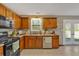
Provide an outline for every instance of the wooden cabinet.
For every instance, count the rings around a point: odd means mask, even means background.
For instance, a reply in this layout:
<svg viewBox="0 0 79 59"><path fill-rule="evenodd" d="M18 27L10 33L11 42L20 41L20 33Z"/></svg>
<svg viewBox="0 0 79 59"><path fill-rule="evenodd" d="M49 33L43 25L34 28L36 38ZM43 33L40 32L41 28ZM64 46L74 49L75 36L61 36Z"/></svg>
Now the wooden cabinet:
<svg viewBox="0 0 79 59"><path fill-rule="evenodd" d="M59 36L53 36L52 39L52 48L58 48L59 46Z"/></svg>
<svg viewBox="0 0 79 59"><path fill-rule="evenodd" d="M16 21L15 25L16 23L16 28L19 29L21 28L21 20L19 16L16 16Z"/></svg>
<svg viewBox="0 0 79 59"><path fill-rule="evenodd" d="M21 27L21 19L18 15L17 16L14 12L13 15L14 27L16 29L20 29Z"/></svg>
<svg viewBox="0 0 79 59"><path fill-rule="evenodd" d="M50 28L48 29L52 28L50 29L57 28L57 19L55 18L43 18L43 28L45 29L47 29Z"/></svg>
<svg viewBox="0 0 79 59"><path fill-rule="evenodd" d="M27 36L29 37L25 37L25 48L43 48L43 44L42 37L38 36Z"/></svg>
<svg viewBox="0 0 79 59"><path fill-rule="evenodd" d="M1 46L0 49L0 56L3 56L3 46Z"/></svg>
<svg viewBox="0 0 79 59"><path fill-rule="evenodd" d="M13 20L12 19L12 11L6 8L6 16L5 14L6 18Z"/></svg>
<svg viewBox="0 0 79 59"><path fill-rule="evenodd" d="M5 16L5 8L1 3L0 6L0 15Z"/></svg>
<svg viewBox="0 0 79 59"><path fill-rule="evenodd" d="M25 36L25 40L23 41L25 41L24 48L29 48L29 37Z"/></svg>
<svg viewBox="0 0 79 59"><path fill-rule="evenodd" d="M29 25L28 18L24 17L22 18L21 19L21 28L24 29L28 29Z"/></svg>
<svg viewBox="0 0 79 59"><path fill-rule="evenodd" d="M29 39L29 48L36 48L35 46L36 44L35 45L36 37L32 36L34 37L30 36Z"/></svg>
<svg viewBox="0 0 79 59"><path fill-rule="evenodd" d="M21 37L20 40L20 50L21 52L24 48L24 37Z"/></svg>
<svg viewBox="0 0 79 59"><path fill-rule="evenodd" d="M21 20L20 16L19 16L15 13L6 7L4 5L0 4L0 15L5 16L7 19L14 20L14 28L16 29L20 29L21 27ZM25 22L25 21L24 20L24 22Z"/></svg>
<svg viewBox="0 0 79 59"><path fill-rule="evenodd" d="M26 36L25 39L25 48L43 48L43 36ZM54 35L53 37L52 35L52 41L51 39L52 42L52 46L51 44L52 48L58 48L59 46L59 36L58 35Z"/></svg>
<svg viewBox="0 0 79 59"><path fill-rule="evenodd" d="M35 43L36 47L34 48L43 48L43 37L37 36L36 38L36 42Z"/></svg>

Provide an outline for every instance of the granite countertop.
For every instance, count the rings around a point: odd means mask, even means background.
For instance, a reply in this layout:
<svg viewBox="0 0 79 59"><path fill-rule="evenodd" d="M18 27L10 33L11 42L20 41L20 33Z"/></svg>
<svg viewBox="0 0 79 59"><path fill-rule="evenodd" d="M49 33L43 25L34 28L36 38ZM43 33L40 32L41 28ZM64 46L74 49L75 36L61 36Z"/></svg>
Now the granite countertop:
<svg viewBox="0 0 79 59"><path fill-rule="evenodd" d="M10 37L22 37L26 35L18 35L16 36L7 36Z"/></svg>
<svg viewBox="0 0 79 59"><path fill-rule="evenodd" d="M53 34L27 34L24 36L57 36L59 35Z"/></svg>
<svg viewBox="0 0 79 59"><path fill-rule="evenodd" d="M55 34L23 34L23 35L11 36L8 37L18 37L29 36L59 36Z"/></svg>
<svg viewBox="0 0 79 59"><path fill-rule="evenodd" d="M2 44L1 42L0 47L4 46L3 42Z"/></svg>

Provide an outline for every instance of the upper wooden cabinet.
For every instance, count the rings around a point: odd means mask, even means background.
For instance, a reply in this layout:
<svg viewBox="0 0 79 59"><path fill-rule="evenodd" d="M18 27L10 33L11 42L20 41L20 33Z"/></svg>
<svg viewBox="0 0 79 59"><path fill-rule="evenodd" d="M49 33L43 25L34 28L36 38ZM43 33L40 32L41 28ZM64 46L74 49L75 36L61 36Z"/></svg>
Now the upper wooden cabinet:
<svg viewBox="0 0 79 59"><path fill-rule="evenodd" d="M5 11L6 11L4 6L1 4L0 5L0 15L5 16Z"/></svg>
<svg viewBox="0 0 79 59"><path fill-rule="evenodd" d="M55 18L43 18L43 28L46 29L53 28L51 29L56 28L57 28L57 19Z"/></svg>
<svg viewBox="0 0 79 59"><path fill-rule="evenodd" d="M21 20L19 16L16 16L16 21L15 25L17 26L14 26L18 29L22 28L21 27Z"/></svg>
<svg viewBox="0 0 79 59"><path fill-rule="evenodd" d="M27 17L23 17L22 19L21 17L21 28L24 29L28 29L29 28L29 24L28 19Z"/></svg>
<svg viewBox="0 0 79 59"><path fill-rule="evenodd" d="M6 9L6 16L5 14L6 18L11 19L12 19L13 15L12 17L12 11L8 9Z"/></svg>
<svg viewBox="0 0 79 59"><path fill-rule="evenodd" d="M4 16L9 19L12 20L14 20L14 28L16 29L20 29L21 27L21 20L20 16L19 16L15 13L6 7L4 5L0 4L0 15Z"/></svg>
<svg viewBox="0 0 79 59"><path fill-rule="evenodd" d="M15 13L11 14L14 16L12 17L14 22L14 28L16 29L20 29L21 27L21 18L17 15Z"/></svg>

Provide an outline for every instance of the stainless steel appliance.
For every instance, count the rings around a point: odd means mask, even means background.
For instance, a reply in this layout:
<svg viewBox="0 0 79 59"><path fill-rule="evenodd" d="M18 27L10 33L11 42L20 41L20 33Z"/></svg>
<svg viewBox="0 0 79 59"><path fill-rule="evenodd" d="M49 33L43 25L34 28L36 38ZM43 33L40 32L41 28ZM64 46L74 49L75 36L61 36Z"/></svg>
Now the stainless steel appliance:
<svg viewBox="0 0 79 59"><path fill-rule="evenodd" d="M19 48L19 40L18 40L12 44L13 52L15 53Z"/></svg>
<svg viewBox="0 0 79 59"><path fill-rule="evenodd" d="M0 28L13 28L14 26L14 21L11 19L6 19L6 17L0 15Z"/></svg>
<svg viewBox="0 0 79 59"><path fill-rule="evenodd" d="M4 49L4 55L7 56L19 56L20 54L19 43L19 39L17 37L16 39L12 39L11 41L11 39L7 41L9 42L5 43L4 47L5 51Z"/></svg>
<svg viewBox="0 0 79 59"><path fill-rule="evenodd" d="M11 20L0 20L0 28L13 28L15 26L13 24L15 23Z"/></svg>
<svg viewBox="0 0 79 59"><path fill-rule="evenodd" d="M3 43L4 45L4 56L19 56L20 55L19 42L19 38L18 37L14 38L12 37L8 37L7 32L0 32L0 43Z"/></svg>
<svg viewBox="0 0 79 59"><path fill-rule="evenodd" d="M43 48L52 48L52 37L43 37Z"/></svg>

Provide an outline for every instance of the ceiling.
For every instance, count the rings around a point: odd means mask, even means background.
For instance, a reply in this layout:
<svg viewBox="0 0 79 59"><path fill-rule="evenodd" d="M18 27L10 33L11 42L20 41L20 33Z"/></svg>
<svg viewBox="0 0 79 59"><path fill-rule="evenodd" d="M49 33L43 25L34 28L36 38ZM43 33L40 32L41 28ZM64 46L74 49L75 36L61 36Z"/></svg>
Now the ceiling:
<svg viewBox="0 0 79 59"><path fill-rule="evenodd" d="M67 16L79 16L79 3L3 3L3 4L15 12L19 15L23 16L24 15L51 15L62 16L60 15Z"/></svg>

